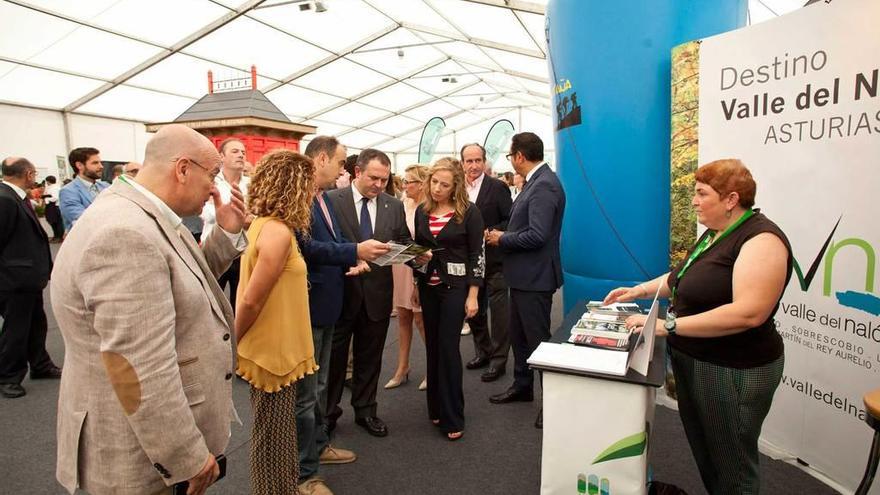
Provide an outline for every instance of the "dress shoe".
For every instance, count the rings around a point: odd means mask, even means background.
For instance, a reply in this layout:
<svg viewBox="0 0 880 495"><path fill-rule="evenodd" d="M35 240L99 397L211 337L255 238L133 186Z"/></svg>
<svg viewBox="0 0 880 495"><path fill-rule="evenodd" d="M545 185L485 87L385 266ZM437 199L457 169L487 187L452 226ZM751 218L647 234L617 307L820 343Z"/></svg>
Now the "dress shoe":
<svg viewBox="0 0 880 495"><path fill-rule="evenodd" d="M300 495L334 495L323 479L315 476L308 479L309 480L304 481L298 485L298 491Z"/></svg>
<svg viewBox="0 0 880 495"><path fill-rule="evenodd" d="M407 372L401 377L396 376L391 378L384 386L385 389L391 389L396 388L403 384L408 382L408 378L409 372Z"/></svg>
<svg viewBox="0 0 880 495"><path fill-rule="evenodd" d="M62 369L53 365L48 368L44 370L32 370L30 373L30 377L32 380L45 379L60 379L62 375Z"/></svg>
<svg viewBox="0 0 880 495"><path fill-rule="evenodd" d="M427 378L424 378L422 382L420 384L418 388L418 390L422 391L426 391L427 389Z"/></svg>
<svg viewBox="0 0 880 495"><path fill-rule="evenodd" d="M340 448L335 448L331 445L328 444L320 454L319 461L321 465L330 464L345 464L354 462L357 458L356 454L352 451Z"/></svg>
<svg viewBox="0 0 880 495"><path fill-rule="evenodd" d="M478 369L487 366L489 363L489 358L477 356L472 359L466 363L466 368L470 370Z"/></svg>
<svg viewBox="0 0 880 495"><path fill-rule="evenodd" d="M539 412L539 414L536 419L534 426L538 429L543 429L543 412L542 408Z"/></svg>
<svg viewBox="0 0 880 495"><path fill-rule="evenodd" d="M388 431L387 427L383 421L376 417L368 417L364 418L356 418L355 423L365 429L370 435L378 437L384 437L388 435Z"/></svg>
<svg viewBox="0 0 880 495"><path fill-rule="evenodd" d="M450 432L446 434L448 440L451 441L455 441L459 440L464 437L463 436L463 431L460 431L456 432Z"/></svg>
<svg viewBox="0 0 880 495"><path fill-rule="evenodd" d="M505 374L505 368L496 368L490 366L489 369L482 373L481 378L482 382L492 382L496 380L500 377Z"/></svg>
<svg viewBox="0 0 880 495"><path fill-rule="evenodd" d="M4 383L0 385L0 394L7 398L18 398L26 395L26 391L20 384L12 383Z"/></svg>
<svg viewBox="0 0 880 495"><path fill-rule="evenodd" d="M533 402L533 391L519 390L512 388L510 388L506 391L496 395L490 396L489 401L494 404L501 404L513 402Z"/></svg>

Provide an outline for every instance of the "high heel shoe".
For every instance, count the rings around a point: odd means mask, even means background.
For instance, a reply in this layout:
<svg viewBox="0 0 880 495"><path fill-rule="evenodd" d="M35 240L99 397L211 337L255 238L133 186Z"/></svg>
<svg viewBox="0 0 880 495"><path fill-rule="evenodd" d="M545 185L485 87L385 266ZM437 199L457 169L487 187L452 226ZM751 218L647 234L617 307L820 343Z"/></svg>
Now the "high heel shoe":
<svg viewBox="0 0 880 495"><path fill-rule="evenodd" d="M423 391L427 390L427 378L424 378L422 382L420 384L418 388L419 391Z"/></svg>
<svg viewBox="0 0 880 495"><path fill-rule="evenodd" d="M385 384L384 389L391 389L396 388L403 384L408 382L408 378L409 372L406 372L402 378L393 377Z"/></svg>

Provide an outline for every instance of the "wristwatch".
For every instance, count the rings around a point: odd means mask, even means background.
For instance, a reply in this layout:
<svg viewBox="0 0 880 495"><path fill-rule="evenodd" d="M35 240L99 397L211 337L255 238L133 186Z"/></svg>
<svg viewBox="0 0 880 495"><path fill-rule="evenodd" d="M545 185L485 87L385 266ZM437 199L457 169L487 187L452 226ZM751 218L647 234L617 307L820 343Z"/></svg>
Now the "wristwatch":
<svg viewBox="0 0 880 495"><path fill-rule="evenodd" d="M665 320L664 327L669 335L676 335L676 323L675 314L671 312L668 312Z"/></svg>

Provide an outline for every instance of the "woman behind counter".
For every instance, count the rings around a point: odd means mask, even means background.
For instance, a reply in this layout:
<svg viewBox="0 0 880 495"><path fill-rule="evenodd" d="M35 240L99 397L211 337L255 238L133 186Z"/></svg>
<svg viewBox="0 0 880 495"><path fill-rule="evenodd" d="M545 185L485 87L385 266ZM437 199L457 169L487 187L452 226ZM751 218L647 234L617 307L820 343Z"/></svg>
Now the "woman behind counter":
<svg viewBox="0 0 880 495"><path fill-rule="evenodd" d="M250 395L254 417L250 455L252 494L297 494L299 472L295 416L295 382L300 378L317 370L311 334L305 262L299 250L293 230L308 235L311 218L311 206L315 188L313 163L308 157L286 150L278 150L265 155L258 163L250 185L248 201L249 211L256 216L247 233L249 244L242 257L240 286L235 323L238 358L237 373L250 383Z"/></svg>
<svg viewBox="0 0 880 495"><path fill-rule="evenodd" d="M784 360L783 342L774 325L774 316L792 271L791 247L784 233L757 209L753 210L756 185L749 171L739 160L727 159L709 163L697 170L693 204L699 222L708 228L687 257L671 272L633 287L615 289L606 296L605 303L651 297L659 287L661 297L671 297L671 316L657 324L657 335L666 335L677 388L679 413L705 487L710 494L741 494L758 493L760 487L758 441L761 429L782 375ZM626 321L629 327L644 325L645 316L633 316Z"/></svg>
<svg viewBox="0 0 880 495"><path fill-rule="evenodd" d="M468 199L461 165L448 160L440 160L432 167L426 179L428 194L425 201L415 212L415 242L433 249L434 253L423 274L418 272L418 297L421 303L426 336L427 372L427 394L429 417L452 441L461 439L464 429L464 399L462 387L462 365L459 341L464 319L476 315L478 291L483 282L485 264L483 246L483 221L479 211Z"/></svg>

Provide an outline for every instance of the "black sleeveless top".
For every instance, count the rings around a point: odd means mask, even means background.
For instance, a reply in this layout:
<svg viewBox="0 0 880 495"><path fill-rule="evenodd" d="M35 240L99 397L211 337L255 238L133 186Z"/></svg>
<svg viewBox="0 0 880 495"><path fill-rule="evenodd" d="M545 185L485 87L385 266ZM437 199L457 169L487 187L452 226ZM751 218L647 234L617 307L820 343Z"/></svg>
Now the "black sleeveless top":
<svg viewBox="0 0 880 495"><path fill-rule="evenodd" d="M702 313L732 302L732 292L733 268L743 244L758 234L769 232L780 238L788 251L786 287L791 276L793 259L788 239L777 225L755 209L755 214L694 261L679 283L677 276L685 261L681 262L669 275L668 284L670 288L678 284L674 309L678 317ZM774 317L779 305L778 299L771 313L765 322L758 326L736 334L711 338L698 338L675 335L669 336L668 341L672 347L696 359L718 365L736 368L750 368L770 363L782 355L784 350L783 342L774 325ZM708 229L699 240L708 235Z"/></svg>

